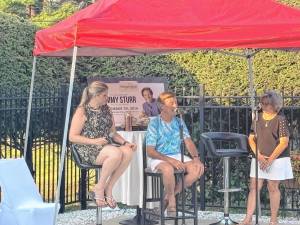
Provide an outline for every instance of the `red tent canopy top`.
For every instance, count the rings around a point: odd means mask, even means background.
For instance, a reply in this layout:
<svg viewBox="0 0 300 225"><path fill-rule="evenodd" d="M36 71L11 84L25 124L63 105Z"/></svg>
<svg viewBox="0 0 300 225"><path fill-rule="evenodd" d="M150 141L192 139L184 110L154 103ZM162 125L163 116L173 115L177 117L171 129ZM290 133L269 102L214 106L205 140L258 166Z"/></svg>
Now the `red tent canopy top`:
<svg viewBox="0 0 300 225"><path fill-rule="evenodd" d="M100 0L51 27L38 31L35 38L34 56L70 56L74 46L78 46L78 56L114 56L148 54L160 54L164 52L198 49L245 48L300 48L300 10L283 5L271 0L261 0L257 1L249 0L162 0Z"/></svg>

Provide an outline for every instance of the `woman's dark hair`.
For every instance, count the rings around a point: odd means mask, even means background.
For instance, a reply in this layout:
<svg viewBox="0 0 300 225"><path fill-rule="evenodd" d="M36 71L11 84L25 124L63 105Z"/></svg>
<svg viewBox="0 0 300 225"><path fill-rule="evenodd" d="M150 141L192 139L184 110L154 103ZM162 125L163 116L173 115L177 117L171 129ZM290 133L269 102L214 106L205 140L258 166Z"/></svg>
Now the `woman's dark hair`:
<svg viewBox="0 0 300 225"><path fill-rule="evenodd" d="M145 91L149 91L150 94L153 95L153 92L151 88L149 87L144 87L141 91L142 97L144 92Z"/></svg>

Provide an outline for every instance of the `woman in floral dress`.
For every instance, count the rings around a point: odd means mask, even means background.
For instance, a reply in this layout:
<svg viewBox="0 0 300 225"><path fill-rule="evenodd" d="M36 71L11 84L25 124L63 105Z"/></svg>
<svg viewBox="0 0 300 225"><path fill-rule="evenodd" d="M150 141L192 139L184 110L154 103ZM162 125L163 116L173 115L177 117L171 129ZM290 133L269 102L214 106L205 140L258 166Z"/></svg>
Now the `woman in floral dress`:
<svg viewBox="0 0 300 225"><path fill-rule="evenodd" d="M116 202L112 195L113 186L128 166L136 149L136 145L128 142L116 132L114 121L111 110L107 104L108 98L108 86L104 83L98 81L94 81L85 88L82 95L81 101L73 116L69 133L69 139L77 150L83 162L98 165L102 165L101 174L99 181L93 188L92 195L97 205L103 207L108 206L112 208L116 208ZM114 143L120 144L117 147Z"/></svg>

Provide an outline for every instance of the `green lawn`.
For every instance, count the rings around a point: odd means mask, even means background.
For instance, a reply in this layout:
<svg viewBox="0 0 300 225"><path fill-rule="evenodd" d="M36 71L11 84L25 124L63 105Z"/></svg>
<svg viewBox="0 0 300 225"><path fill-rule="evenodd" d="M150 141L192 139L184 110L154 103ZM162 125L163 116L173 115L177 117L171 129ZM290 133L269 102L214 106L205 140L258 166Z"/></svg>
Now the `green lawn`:
<svg viewBox="0 0 300 225"><path fill-rule="evenodd" d="M60 147L53 143L46 143L45 145L41 145L32 152L33 164L35 179L36 184L39 190L45 201L54 202L58 176L58 166ZM74 202L78 200L77 196L80 176L80 170L75 164L71 157L69 151L66 156L65 165L65 203ZM16 158L20 157L20 152L13 148L9 148L2 145L0 149L3 158ZM94 185L95 179L95 173L93 169L89 173L90 180L89 181L90 187Z"/></svg>

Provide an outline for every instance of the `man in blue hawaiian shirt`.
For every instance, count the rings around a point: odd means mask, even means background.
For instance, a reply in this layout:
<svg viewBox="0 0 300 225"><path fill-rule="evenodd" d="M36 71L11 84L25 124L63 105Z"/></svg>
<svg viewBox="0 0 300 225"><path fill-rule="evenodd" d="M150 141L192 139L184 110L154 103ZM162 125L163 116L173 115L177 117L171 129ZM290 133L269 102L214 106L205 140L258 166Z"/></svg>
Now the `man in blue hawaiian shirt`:
<svg viewBox="0 0 300 225"><path fill-rule="evenodd" d="M191 157L185 156L183 163L181 160L181 149L180 147L181 143L180 134L181 120L176 117L177 101L175 94L171 92L162 92L157 100L161 111L160 115L150 120L146 135L147 154L149 158L149 165L153 171L160 171L163 175L163 181L165 189L165 206L169 214L176 211L176 202L175 195L181 191L182 186L181 182L175 184L174 170L184 170L186 173L184 180L185 188L190 186L204 173L204 166L199 158L197 149L191 138L184 122L182 121L184 143Z"/></svg>

